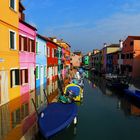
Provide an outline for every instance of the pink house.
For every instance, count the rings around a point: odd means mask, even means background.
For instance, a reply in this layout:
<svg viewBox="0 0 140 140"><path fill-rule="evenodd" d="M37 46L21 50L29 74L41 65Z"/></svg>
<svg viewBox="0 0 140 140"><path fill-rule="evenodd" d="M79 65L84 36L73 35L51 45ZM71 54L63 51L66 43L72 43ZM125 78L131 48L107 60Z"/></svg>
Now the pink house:
<svg viewBox="0 0 140 140"><path fill-rule="evenodd" d="M36 32L36 28L32 26L24 21L24 17L23 19L22 17L23 16L19 17L19 55L20 71L20 75L19 80L20 78L21 92L20 90L21 95L26 94L24 93L29 93L31 91L35 90L35 68L36 64L35 53ZM24 15L23 14L23 10L26 10L21 6L20 11L20 15Z"/></svg>

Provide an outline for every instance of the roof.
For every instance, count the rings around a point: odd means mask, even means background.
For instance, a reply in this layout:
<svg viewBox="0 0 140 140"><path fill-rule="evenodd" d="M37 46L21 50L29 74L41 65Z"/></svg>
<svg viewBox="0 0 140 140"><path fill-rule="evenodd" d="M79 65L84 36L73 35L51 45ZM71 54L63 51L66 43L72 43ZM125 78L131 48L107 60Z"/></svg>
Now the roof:
<svg viewBox="0 0 140 140"><path fill-rule="evenodd" d="M140 36L129 36L126 38L131 38L135 40L140 40Z"/></svg>
<svg viewBox="0 0 140 140"><path fill-rule="evenodd" d="M20 22L32 29L37 31L36 27L35 27L24 21L20 19L19 20Z"/></svg>
<svg viewBox="0 0 140 140"><path fill-rule="evenodd" d="M43 36L39 34L37 34L37 36L45 41L47 41L47 39Z"/></svg>
<svg viewBox="0 0 140 140"><path fill-rule="evenodd" d="M21 2L21 0L19 2L19 8L21 11L25 10L25 8Z"/></svg>
<svg viewBox="0 0 140 140"><path fill-rule="evenodd" d="M112 44L107 46L105 47L120 47L120 44Z"/></svg>

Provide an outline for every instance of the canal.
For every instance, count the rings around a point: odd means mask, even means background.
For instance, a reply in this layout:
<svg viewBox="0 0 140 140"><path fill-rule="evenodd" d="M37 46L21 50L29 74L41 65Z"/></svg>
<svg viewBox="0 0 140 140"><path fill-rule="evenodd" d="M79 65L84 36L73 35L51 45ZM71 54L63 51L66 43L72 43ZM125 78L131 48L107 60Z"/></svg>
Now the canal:
<svg viewBox="0 0 140 140"><path fill-rule="evenodd" d="M87 77L84 81L85 85L84 86L84 99L81 104L77 103L78 107L78 122L77 126L71 125L69 127L52 138L52 140L93 140L91 139L98 140L133 140L138 140L140 137L140 108L138 104L137 104L129 98L125 96L123 92L106 88L106 83L104 79L100 77L94 76L90 73L87 72ZM25 95L21 98L16 99L4 106L0 108L0 140L7 140L11 139L18 140L22 137L22 140L31 140L37 130L36 117L36 113L34 112L34 108L31 99L35 93ZM57 94L58 86L56 81L52 86L48 86L47 92L53 92L51 99ZM34 138L34 140L44 140L42 136L38 133ZM41 101L38 98L37 101Z"/></svg>
<svg viewBox="0 0 140 140"><path fill-rule="evenodd" d="M140 137L140 108L139 108L130 101L129 98L125 97L120 91L112 91L106 87L105 81L101 78L97 77L95 77L95 82L94 79L89 80L85 80L84 95L84 99L82 103L83 104L78 105L79 110L78 123L77 127L71 126L59 134L52 138L52 140L92 140L90 139L99 140L131 140L138 140ZM38 138L38 140L42 139Z"/></svg>

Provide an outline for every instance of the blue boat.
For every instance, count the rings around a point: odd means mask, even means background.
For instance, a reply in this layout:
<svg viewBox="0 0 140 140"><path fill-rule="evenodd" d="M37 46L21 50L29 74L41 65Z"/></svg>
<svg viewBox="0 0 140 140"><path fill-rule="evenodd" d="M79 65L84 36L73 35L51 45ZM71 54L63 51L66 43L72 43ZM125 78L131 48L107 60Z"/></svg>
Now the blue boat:
<svg viewBox="0 0 140 140"><path fill-rule="evenodd" d="M52 103L47 106L38 116L38 119L39 129L41 133L46 139L51 137L57 133L64 129L71 124L75 119L76 122L78 112L77 105L75 103L65 104L57 102L58 103Z"/></svg>
<svg viewBox="0 0 140 140"><path fill-rule="evenodd" d="M140 101L140 91L139 90L125 89L124 90L125 94L126 94L130 96L138 101Z"/></svg>

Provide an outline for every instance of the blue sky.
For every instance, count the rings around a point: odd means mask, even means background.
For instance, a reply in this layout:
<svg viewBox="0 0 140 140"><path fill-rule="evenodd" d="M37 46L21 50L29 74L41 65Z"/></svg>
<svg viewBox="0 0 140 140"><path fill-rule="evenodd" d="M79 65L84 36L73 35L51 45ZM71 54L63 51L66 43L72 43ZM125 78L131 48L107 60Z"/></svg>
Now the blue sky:
<svg viewBox="0 0 140 140"><path fill-rule="evenodd" d="M118 43L120 39L125 39L129 35L140 35L140 0L22 0L24 5L26 9L25 14L26 12L26 21L37 27L39 33L48 36L56 36L60 39L62 38L72 46L72 51L79 50L86 52L91 51L94 49L100 49L103 47L103 43L111 44L112 43Z"/></svg>

